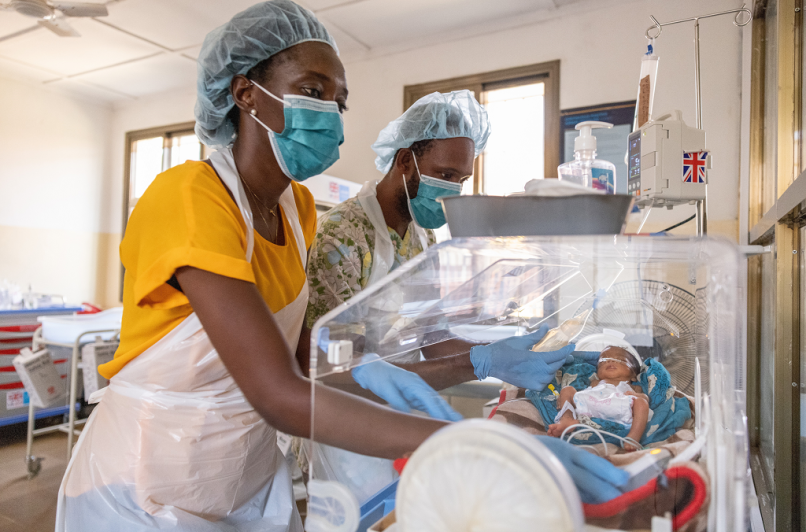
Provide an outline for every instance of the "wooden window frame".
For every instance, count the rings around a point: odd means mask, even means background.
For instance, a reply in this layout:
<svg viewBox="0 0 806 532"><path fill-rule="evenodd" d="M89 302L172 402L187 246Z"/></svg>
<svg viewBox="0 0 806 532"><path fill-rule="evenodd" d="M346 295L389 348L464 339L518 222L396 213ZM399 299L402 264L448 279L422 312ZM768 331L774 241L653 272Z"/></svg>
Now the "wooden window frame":
<svg viewBox="0 0 806 532"><path fill-rule="evenodd" d="M194 133L195 121L186 122L128 132L125 134L124 161L123 200L121 236L121 240L125 234L129 216L131 180L132 148L134 142L150 138L159 137L163 137L163 148L168 140L175 136L180 136ZM125 269L121 263L121 271L119 293L121 302L123 297L123 281L125 273ZM206 146L201 149L205 150Z"/></svg>
<svg viewBox="0 0 806 532"><path fill-rule="evenodd" d="M476 74L404 87L404 112L421 97L436 92L447 92L466 89L473 91L480 103L485 104L484 95L486 91L522 85L531 82L543 82L545 87L544 98L544 176L554 176L561 159L559 150L560 134L560 108L559 104L560 84L560 60ZM479 155L474 164L474 195L483 191L483 155Z"/></svg>
<svg viewBox="0 0 806 532"><path fill-rule="evenodd" d="M168 140L173 137L186 135L190 133L194 133L195 123L192 121L169 125L127 132L125 136L124 159L123 207L123 215L121 236L124 235L129 216L130 191L131 185L132 147L134 143L140 140L163 136L163 148Z"/></svg>
<svg viewBox="0 0 806 532"><path fill-rule="evenodd" d="M806 294L801 293L799 260L805 243L800 241L799 229L806 224L806 171L800 172L804 130L802 120L803 95L802 46L804 35L801 0L778 0L776 25L777 41L777 144L776 148L777 168L773 183L777 184L776 202L763 213L765 93L766 0L756 0L754 7L751 61L750 144L748 215L750 226L748 243L758 245L776 244L775 271L775 309L761 309L761 293L763 289L761 278L760 257L752 257L748 263L747 410L751 452L751 471L759 493L761 514L766 530L798 530L805 516L800 515L800 391L803 386L800 373L800 305ZM763 465L759 446L760 402L771 399L760 397L761 346L760 339L761 315L775 311L774 385L776 392L773 411L774 480L769 478ZM774 493L774 501L769 500L767 493Z"/></svg>

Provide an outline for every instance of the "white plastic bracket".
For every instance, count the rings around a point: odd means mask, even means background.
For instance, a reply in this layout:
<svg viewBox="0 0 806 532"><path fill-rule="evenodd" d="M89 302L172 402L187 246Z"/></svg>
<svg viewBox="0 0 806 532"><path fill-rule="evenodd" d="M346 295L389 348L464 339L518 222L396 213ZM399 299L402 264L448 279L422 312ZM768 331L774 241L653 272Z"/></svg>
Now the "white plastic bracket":
<svg viewBox="0 0 806 532"><path fill-rule="evenodd" d="M651 522L651 532L673 532L672 521L669 512L663 517L657 516L653 516Z"/></svg>
<svg viewBox="0 0 806 532"><path fill-rule="evenodd" d="M328 363L332 365L339 366L346 364L352 360L353 350L353 343L349 340L342 340L338 341L332 341L328 343L327 358Z"/></svg>

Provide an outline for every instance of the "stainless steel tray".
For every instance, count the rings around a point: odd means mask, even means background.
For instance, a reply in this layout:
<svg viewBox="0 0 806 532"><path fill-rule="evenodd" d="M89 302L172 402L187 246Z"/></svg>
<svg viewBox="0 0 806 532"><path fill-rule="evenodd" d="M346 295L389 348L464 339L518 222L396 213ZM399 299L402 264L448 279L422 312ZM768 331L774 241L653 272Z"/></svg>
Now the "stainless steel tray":
<svg viewBox="0 0 806 532"><path fill-rule="evenodd" d="M452 237L527 236L575 235L601 235L618 234L622 232L634 198L629 195L600 195L596 194L563 197L513 196L492 196L474 195L440 197Z"/></svg>

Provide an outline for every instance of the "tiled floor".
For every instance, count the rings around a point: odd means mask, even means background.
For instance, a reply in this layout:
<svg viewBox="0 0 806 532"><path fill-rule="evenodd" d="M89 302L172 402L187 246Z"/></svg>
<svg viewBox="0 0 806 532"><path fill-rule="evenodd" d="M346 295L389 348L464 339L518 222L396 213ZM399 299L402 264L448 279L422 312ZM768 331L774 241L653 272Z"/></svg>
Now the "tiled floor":
<svg viewBox="0 0 806 532"><path fill-rule="evenodd" d="M38 437L34 441L34 455L44 457L41 472L34 478L28 481L26 465L24 461L26 452L25 425L0 428L0 532L53 532L55 524L56 503L59 486L67 463L66 456L66 447L67 435L63 433L55 433Z"/></svg>

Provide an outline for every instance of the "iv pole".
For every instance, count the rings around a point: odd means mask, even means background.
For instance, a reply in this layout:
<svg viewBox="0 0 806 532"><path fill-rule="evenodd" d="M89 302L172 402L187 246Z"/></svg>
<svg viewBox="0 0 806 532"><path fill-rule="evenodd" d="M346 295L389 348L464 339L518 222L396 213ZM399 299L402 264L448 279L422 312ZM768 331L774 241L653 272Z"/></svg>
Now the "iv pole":
<svg viewBox="0 0 806 532"><path fill-rule="evenodd" d="M702 113L700 67L699 32L699 20L730 14L735 14L733 24L738 27L743 27L752 21L752 12L743 4L741 8L730 10L684 19L661 23L651 14L650 18L655 25L649 27L644 34L648 40L656 39L661 35L663 27L688 22L694 22L695 81L695 97L696 129L702 129ZM698 200L696 205L697 223L697 236L704 236L707 232L707 183L706 186L706 199ZM744 13L748 19L740 23L740 17ZM654 30L658 31L654 34L650 34Z"/></svg>

